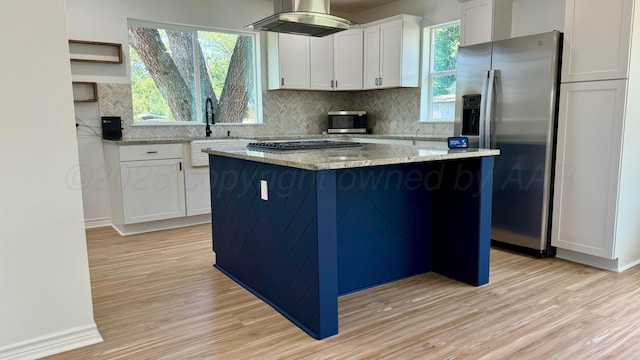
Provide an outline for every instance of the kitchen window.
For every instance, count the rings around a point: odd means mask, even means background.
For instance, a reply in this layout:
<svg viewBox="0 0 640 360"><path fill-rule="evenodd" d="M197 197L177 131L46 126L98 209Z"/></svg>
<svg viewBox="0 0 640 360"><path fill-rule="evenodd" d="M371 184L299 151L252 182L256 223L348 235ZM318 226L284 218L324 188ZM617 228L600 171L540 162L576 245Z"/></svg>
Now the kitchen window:
<svg viewBox="0 0 640 360"><path fill-rule="evenodd" d="M129 50L134 120L134 124L166 124L171 125L182 124L205 123L207 98L211 98L216 123L235 124L253 124L261 122L261 104L257 55L257 38L256 33L151 23L129 20Z"/></svg>
<svg viewBox="0 0 640 360"><path fill-rule="evenodd" d="M460 35L460 25L459 21L447 23L424 28L423 33L422 76L421 93L420 121L429 122L450 122L454 120L455 110L457 57Z"/></svg>

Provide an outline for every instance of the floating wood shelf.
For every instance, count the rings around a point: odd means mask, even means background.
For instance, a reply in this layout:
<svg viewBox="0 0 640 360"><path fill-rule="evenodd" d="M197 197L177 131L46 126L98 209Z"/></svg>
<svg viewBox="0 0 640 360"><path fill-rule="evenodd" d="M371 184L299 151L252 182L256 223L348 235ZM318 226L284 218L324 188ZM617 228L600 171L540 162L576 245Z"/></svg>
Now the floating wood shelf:
<svg viewBox="0 0 640 360"><path fill-rule="evenodd" d="M122 45L118 43L98 42L94 41L72 40L70 38L69 42L70 60L78 62L104 63L117 64L122 64L123 60Z"/></svg>
<svg viewBox="0 0 640 360"><path fill-rule="evenodd" d="M98 102L97 91L97 84L94 82L72 82L74 102Z"/></svg>

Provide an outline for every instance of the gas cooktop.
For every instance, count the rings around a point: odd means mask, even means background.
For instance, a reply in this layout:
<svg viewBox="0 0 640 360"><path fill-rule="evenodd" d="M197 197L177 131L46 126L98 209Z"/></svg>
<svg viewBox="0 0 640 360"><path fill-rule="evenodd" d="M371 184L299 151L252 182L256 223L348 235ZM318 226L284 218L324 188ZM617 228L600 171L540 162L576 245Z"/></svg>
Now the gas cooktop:
<svg viewBox="0 0 640 360"><path fill-rule="evenodd" d="M303 140L301 141L268 142L255 142L247 144L247 148L258 150L268 150L277 151L296 150L319 149L353 147L361 146L361 144L356 142L345 142L326 140Z"/></svg>

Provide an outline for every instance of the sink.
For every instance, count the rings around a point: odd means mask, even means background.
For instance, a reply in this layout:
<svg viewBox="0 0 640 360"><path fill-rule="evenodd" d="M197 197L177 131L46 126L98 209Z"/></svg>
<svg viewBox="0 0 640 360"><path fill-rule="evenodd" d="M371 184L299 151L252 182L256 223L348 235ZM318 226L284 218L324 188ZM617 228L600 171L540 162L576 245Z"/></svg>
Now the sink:
<svg viewBox="0 0 640 360"><path fill-rule="evenodd" d="M208 154L202 152L202 150L211 147L221 147L230 146L245 145L256 140L250 139L243 139L238 138L234 139L215 139L195 140L191 141L191 166L208 166Z"/></svg>

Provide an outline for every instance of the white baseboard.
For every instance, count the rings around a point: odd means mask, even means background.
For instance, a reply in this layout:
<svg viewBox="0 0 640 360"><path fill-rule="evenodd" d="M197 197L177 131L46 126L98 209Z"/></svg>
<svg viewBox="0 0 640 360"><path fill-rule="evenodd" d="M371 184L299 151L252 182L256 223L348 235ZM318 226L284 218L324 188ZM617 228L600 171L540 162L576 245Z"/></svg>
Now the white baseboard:
<svg viewBox="0 0 640 360"><path fill-rule="evenodd" d="M124 225L125 224L111 224L112 228L122 236L125 236L138 234L155 231L172 229L189 226L203 224L211 222L211 214L202 214L191 216L155 221Z"/></svg>
<svg viewBox="0 0 640 360"><path fill-rule="evenodd" d="M618 259L611 260L577 252L572 251L564 249L558 248L557 250L556 257L559 258L598 268L615 272L620 272L622 271L619 265Z"/></svg>
<svg viewBox="0 0 640 360"><path fill-rule="evenodd" d="M0 359L8 360L29 359L36 359L56 354L86 346L102 342L103 340L95 324L87 326L71 329L26 341L0 348Z"/></svg>
<svg viewBox="0 0 640 360"><path fill-rule="evenodd" d="M109 218L99 218L95 219L91 219L85 220L85 229L97 228L102 227L110 226L111 224L111 219Z"/></svg>

